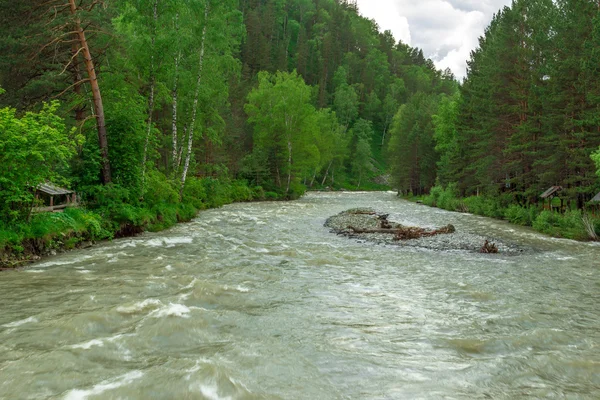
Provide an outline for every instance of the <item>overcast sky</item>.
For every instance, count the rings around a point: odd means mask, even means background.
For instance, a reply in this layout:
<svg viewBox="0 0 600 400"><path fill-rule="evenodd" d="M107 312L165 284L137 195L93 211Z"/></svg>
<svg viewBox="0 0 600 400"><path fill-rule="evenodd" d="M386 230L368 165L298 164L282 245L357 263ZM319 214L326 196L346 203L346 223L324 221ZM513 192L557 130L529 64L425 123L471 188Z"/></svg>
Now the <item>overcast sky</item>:
<svg viewBox="0 0 600 400"><path fill-rule="evenodd" d="M469 58L471 50L476 49L480 37L496 12L504 6L510 4L512 0L357 0L361 14L376 21L381 30L391 30L397 40L401 40L409 45L423 49L425 56L432 59L439 68L444 69L449 67L459 79L466 75L466 62Z"/></svg>

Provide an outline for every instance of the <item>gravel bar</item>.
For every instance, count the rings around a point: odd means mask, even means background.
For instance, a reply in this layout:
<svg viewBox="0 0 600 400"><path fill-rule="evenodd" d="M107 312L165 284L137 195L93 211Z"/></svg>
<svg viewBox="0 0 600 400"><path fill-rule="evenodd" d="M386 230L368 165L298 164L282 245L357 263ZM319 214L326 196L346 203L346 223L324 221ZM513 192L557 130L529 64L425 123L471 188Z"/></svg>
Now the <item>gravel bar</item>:
<svg viewBox="0 0 600 400"><path fill-rule="evenodd" d="M349 226L360 229L375 229L379 227L379 219L382 214L370 208L349 209L327 219L324 226L330 229L332 233L367 242L384 245L392 245L402 247L415 247L438 251L448 251L459 250L479 253L486 240L498 247L499 253L506 254L521 254L526 250L517 246L502 242L496 239L480 235L462 232L456 232L449 234L442 234L434 236L408 240L395 240L393 234L381 233L355 233ZM389 221L393 228L400 226L400 224Z"/></svg>

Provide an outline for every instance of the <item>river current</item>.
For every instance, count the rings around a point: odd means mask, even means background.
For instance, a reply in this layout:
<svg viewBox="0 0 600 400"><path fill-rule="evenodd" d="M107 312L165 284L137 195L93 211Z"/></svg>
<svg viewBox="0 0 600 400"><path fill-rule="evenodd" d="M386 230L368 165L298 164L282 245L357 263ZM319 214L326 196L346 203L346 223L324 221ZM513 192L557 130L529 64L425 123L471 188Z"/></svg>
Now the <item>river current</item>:
<svg viewBox="0 0 600 400"><path fill-rule="evenodd" d="M391 193L312 193L295 202L238 204L202 212L195 220L165 232L114 241L50 258L23 271L0 273L0 399L476 399L518 399L523 398L600 399L600 245L548 238L527 229L490 219L429 208L401 200ZM485 255L462 251L437 251L364 243L329 233L323 224L327 217L353 207L372 207L401 223L431 227L453 224L460 231L490 236L534 250L519 255Z"/></svg>

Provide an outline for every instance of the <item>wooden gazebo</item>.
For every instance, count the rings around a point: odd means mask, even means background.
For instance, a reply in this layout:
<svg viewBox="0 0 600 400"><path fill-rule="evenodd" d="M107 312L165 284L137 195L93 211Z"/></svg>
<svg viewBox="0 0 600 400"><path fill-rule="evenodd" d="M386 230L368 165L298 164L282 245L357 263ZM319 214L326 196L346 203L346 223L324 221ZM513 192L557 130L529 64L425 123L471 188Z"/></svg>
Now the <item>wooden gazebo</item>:
<svg viewBox="0 0 600 400"><path fill-rule="evenodd" d="M67 207L77 207L77 196L74 191L56 186L50 183L45 183L38 186L35 191L35 198L40 206L33 209L33 213L48 212L60 212Z"/></svg>
<svg viewBox="0 0 600 400"><path fill-rule="evenodd" d="M564 206L564 199L560 198L561 203L560 208L552 206L553 199L558 196L563 189L561 186L552 186L539 196L544 200L544 207L545 209L562 211ZM546 205L546 201L548 202Z"/></svg>
<svg viewBox="0 0 600 400"><path fill-rule="evenodd" d="M594 196L589 202L589 204L590 204L594 214L597 215L600 213L600 192Z"/></svg>

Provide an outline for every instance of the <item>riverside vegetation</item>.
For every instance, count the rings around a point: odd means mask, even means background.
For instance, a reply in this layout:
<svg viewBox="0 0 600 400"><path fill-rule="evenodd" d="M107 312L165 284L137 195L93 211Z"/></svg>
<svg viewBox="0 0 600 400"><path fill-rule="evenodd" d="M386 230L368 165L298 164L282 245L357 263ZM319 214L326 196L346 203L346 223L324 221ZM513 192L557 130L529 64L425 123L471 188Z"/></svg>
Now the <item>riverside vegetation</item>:
<svg viewBox="0 0 600 400"><path fill-rule="evenodd" d="M342 0L144 0L112 2L93 0L35 0L27 2L0 2L0 108L0 253L7 259L96 240L164 228L192 218L198 210L231 202L264 199L296 199L308 188L385 189L387 174L402 193L437 196L436 181L477 212L479 202L498 204L483 213L541 227L544 232L568 237L583 238L582 229L569 226L600 187L596 172L600 168L599 77L600 20L596 1L517 0L497 13L470 59L466 79L460 84L450 70L441 71L418 49L396 40L389 31L381 32L374 21L361 17L354 1ZM47 181L73 189L79 194L85 208L52 215L32 215L35 187ZM538 195L550 185L562 185L571 210L564 217L545 213L530 217ZM587 220L589 236L599 233L597 222ZM476 201L469 198L480 193L486 196Z"/></svg>
<svg viewBox="0 0 600 400"><path fill-rule="evenodd" d="M437 207L451 211L466 212L498 219L504 219L514 224L533 227L537 231L553 236L578 240L597 240L600 235L600 218L593 216L582 210L570 209L563 213L547 210L534 205L526 207L513 203L510 196L492 198L484 196L473 196L461 198L456 186L452 184L445 188L438 186L433 187L429 195L416 198L428 206Z"/></svg>

